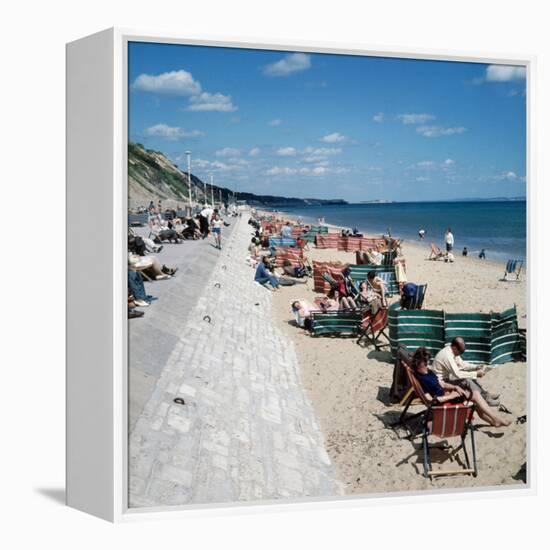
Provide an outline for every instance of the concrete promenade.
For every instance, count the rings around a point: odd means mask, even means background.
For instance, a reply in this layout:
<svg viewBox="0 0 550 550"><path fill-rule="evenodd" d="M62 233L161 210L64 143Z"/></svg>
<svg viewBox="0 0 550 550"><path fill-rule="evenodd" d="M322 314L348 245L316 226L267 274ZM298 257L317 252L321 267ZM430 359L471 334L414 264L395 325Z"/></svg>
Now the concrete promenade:
<svg viewBox="0 0 550 550"><path fill-rule="evenodd" d="M188 275L190 286L198 276L202 289L193 307L186 311L184 322L176 321L178 330L172 330L166 340L162 367L148 378L148 391L139 385L133 386L144 406L134 407L135 417L130 431L129 452L129 503L131 507L217 503L339 495L342 491L336 481L312 407L300 382L298 361L292 344L275 328L271 318L271 292L253 282L253 271L244 261L251 231L244 213L242 218L233 218L230 237L224 232L224 247L217 261L211 269ZM155 309L161 318L165 307L169 316L164 322L174 318L173 303L161 297L145 312ZM140 340L131 338L132 356L139 355ZM139 339L155 338L155 330L150 335L143 329ZM179 272L173 280L185 282L186 274ZM184 400L184 405L173 402L178 397ZM172 281L154 283L155 287Z"/></svg>

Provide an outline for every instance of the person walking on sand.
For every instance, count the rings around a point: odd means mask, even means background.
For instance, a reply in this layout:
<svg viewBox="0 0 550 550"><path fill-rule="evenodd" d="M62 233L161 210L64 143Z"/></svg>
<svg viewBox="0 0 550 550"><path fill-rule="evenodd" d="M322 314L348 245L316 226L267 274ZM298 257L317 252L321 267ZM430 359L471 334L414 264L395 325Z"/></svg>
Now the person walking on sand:
<svg viewBox="0 0 550 550"><path fill-rule="evenodd" d="M476 379L482 378L484 374L483 368L466 362L461 357L464 353L466 349L464 339L460 337L455 337L448 346L446 346L436 354L433 364L433 369L439 379L449 383L471 391L478 391L485 400L492 406L497 406L500 404L498 400L499 394L492 394L484 390Z"/></svg>
<svg viewBox="0 0 550 550"><path fill-rule="evenodd" d="M418 232L419 238L420 241L424 240L426 233L425 229L421 228L420 228Z"/></svg>
<svg viewBox="0 0 550 550"><path fill-rule="evenodd" d="M479 259L484 259L486 258L485 249L481 249L481 251L479 253Z"/></svg>
<svg viewBox="0 0 550 550"><path fill-rule="evenodd" d="M466 246L463 248L462 255L462 256L466 257L468 254L468 250Z"/></svg>
<svg viewBox="0 0 550 550"><path fill-rule="evenodd" d="M446 232L445 233L445 242L446 250L448 253L452 252L454 245L454 237L451 228L447 228Z"/></svg>
<svg viewBox="0 0 550 550"><path fill-rule="evenodd" d="M213 236L214 236L215 244L217 249L221 250L221 235L222 221L219 214L215 212L212 217L211 223Z"/></svg>

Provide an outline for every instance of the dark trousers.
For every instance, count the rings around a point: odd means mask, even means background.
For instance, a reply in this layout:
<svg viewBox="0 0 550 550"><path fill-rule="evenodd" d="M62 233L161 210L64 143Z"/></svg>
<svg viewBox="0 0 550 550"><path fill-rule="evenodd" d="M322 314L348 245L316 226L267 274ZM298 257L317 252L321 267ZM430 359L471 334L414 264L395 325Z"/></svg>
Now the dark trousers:
<svg viewBox="0 0 550 550"><path fill-rule="evenodd" d="M199 222L200 230L203 235L203 236L207 236L209 232L209 226L207 218L201 215L199 217Z"/></svg>
<svg viewBox="0 0 550 550"><path fill-rule="evenodd" d="M142 277L139 273L134 271L128 270L128 288L133 295L135 299L140 300L146 300L146 293Z"/></svg>

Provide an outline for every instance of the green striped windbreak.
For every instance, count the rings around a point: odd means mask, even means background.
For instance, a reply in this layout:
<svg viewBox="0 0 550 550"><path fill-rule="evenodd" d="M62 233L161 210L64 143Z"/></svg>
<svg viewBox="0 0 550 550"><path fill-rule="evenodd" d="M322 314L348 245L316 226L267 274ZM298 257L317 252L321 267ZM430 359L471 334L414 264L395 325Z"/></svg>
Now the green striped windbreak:
<svg viewBox="0 0 550 550"><path fill-rule="evenodd" d="M419 347L424 346L433 354L440 350L444 344L444 323L443 319L444 315L442 311L432 310L401 310L398 304L394 304L390 307L389 314L389 330L392 353L395 356L398 345L403 345L412 352Z"/></svg>
<svg viewBox="0 0 550 550"><path fill-rule="evenodd" d="M518 328L516 307L512 308L501 313L449 313L433 310L401 310L398 303L390 307L389 321L391 346L394 357L399 344L403 345L412 351L421 346L425 346L433 353L437 353L446 343L450 343L454 337L462 337L466 345L466 350L463 356L464 360L472 363L495 364L525 359L521 338Z"/></svg>
<svg viewBox="0 0 550 550"><path fill-rule="evenodd" d="M361 265L350 265L349 267L351 276L358 287L360 282L366 280L367 274L371 271L375 271L377 275L384 279L386 283L388 297L399 293L399 285L396 278L395 266L379 265L359 264Z"/></svg>
<svg viewBox="0 0 550 550"><path fill-rule="evenodd" d="M512 361L518 361L525 360L524 345L518 326L516 307L515 307L498 314L493 312L491 322L492 326L491 341L491 364L497 364Z"/></svg>
<svg viewBox="0 0 550 550"><path fill-rule="evenodd" d="M445 315L445 339L446 343L450 343L455 337L461 337L465 340L466 346L466 350L462 357L465 361L473 363L491 363L491 335L492 329L491 318L491 314L475 313L470 314L466 313L449 313Z"/></svg>
<svg viewBox="0 0 550 550"><path fill-rule="evenodd" d="M312 313L312 323L313 327L312 331L314 336L327 335L335 335L354 336L358 335L362 317L361 313L354 312L334 311L335 312L316 312Z"/></svg>

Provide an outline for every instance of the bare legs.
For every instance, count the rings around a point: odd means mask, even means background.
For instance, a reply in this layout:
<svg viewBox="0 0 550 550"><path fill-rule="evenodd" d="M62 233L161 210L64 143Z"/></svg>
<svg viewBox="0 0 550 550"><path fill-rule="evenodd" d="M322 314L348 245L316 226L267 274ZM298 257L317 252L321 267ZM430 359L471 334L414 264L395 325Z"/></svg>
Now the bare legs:
<svg viewBox="0 0 550 550"><path fill-rule="evenodd" d="M472 395L471 400L475 403L476 407L477 414L485 421L495 427L509 426L512 422L509 420L504 418L492 410L485 400L478 391L474 391Z"/></svg>

